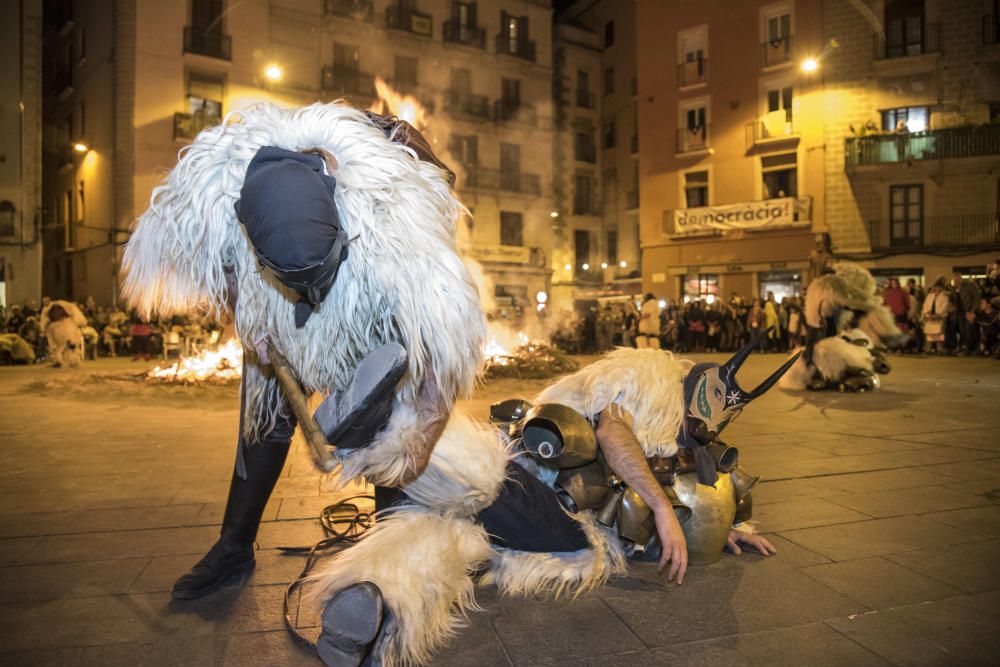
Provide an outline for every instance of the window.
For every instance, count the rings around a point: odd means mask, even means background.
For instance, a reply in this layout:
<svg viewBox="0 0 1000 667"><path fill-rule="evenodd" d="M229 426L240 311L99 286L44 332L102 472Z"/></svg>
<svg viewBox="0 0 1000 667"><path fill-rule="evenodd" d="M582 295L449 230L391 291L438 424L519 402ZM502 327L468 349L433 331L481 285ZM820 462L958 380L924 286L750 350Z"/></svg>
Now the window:
<svg viewBox="0 0 1000 667"><path fill-rule="evenodd" d="M784 111L786 121L792 120L793 98L793 88L789 86L780 88L772 89L767 91L767 112L772 113L778 111Z"/></svg>
<svg viewBox="0 0 1000 667"><path fill-rule="evenodd" d="M589 263L590 259L590 233L585 230L576 230L574 233L574 243L576 263L577 268L582 269L584 263Z"/></svg>
<svg viewBox="0 0 1000 667"><path fill-rule="evenodd" d="M678 86L683 87L703 83L706 79L706 62L708 42L708 35L707 26L702 25L682 31L678 35L677 47L678 77Z"/></svg>
<svg viewBox="0 0 1000 667"><path fill-rule="evenodd" d="M505 12L501 12L501 26L502 52L510 54L520 55L524 55L526 50L528 39L528 16L514 16L510 15Z"/></svg>
<svg viewBox="0 0 1000 667"><path fill-rule="evenodd" d="M915 55L923 53L923 31L924 25L923 16L924 4L922 0L890 0L886 4L885 10L886 38L886 57L890 58Z"/></svg>
<svg viewBox="0 0 1000 667"><path fill-rule="evenodd" d="M575 186L574 191L573 210L574 214L583 215L590 215L594 213L592 203L592 178L588 175L577 174L574 179Z"/></svg>
<svg viewBox="0 0 1000 667"><path fill-rule="evenodd" d="M603 148L613 148L616 144L616 124L614 120L605 122L603 132Z"/></svg>
<svg viewBox="0 0 1000 667"><path fill-rule="evenodd" d="M223 81L217 77L191 72L188 76L187 98L188 102L188 112L203 122L208 123L221 119L223 108Z"/></svg>
<svg viewBox="0 0 1000 667"><path fill-rule="evenodd" d="M357 71L359 67L360 56L358 47L344 44L334 43L333 48L333 63L335 68L342 70Z"/></svg>
<svg viewBox="0 0 1000 667"><path fill-rule="evenodd" d="M678 152L685 152L703 149L707 147L707 108L701 104L696 105L692 105L681 109L681 119L682 125L679 131L678 144Z"/></svg>
<svg viewBox="0 0 1000 667"><path fill-rule="evenodd" d="M501 181L501 188L506 190L515 191L520 191L520 146L515 144L501 143L500 159Z"/></svg>
<svg viewBox="0 0 1000 667"><path fill-rule="evenodd" d="M719 282L718 274L688 274L682 278L683 284L683 301L686 303L694 300L698 300L711 302L717 298Z"/></svg>
<svg viewBox="0 0 1000 667"><path fill-rule="evenodd" d="M591 100L591 94L589 88L589 76L588 72L581 70L577 70L577 106L588 108L592 108L593 104Z"/></svg>
<svg viewBox="0 0 1000 667"><path fill-rule="evenodd" d="M882 129L889 132L904 129L911 132L921 132L929 129L929 107L904 107L882 111Z"/></svg>
<svg viewBox="0 0 1000 667"><path fill-rule="evenodd" d="M474 28L476 25L476 7L475 3L452 1L452 20L459 26L467 28Z"/></svg>
<svg viewBox="0 0 1000 667"><path fill-rule="evenodd" d="M797 158L795 152L770 156L761 157L761 165L763 181L763 198L768 199L797 196Z"/></svg>
<svg viewBox="0 0 1000 667"><path fill-rule="evenodd" d="M191 5L191 26L203 32L213 31L222 32L222 18L224 14L224 0L192 0Z"/></svg>
<svg viewBox="0 0 1000 667"><path fill-rule="evenodd" d="M86 58L86 32L85 28L80 28L78 35L78 63L82 63Z"/></svg>
<svg viewBox="0 0 1000 667"><path fill-rule="evenodd" d="M520 105L520 80L514 79L503 78L501 82L502 85L501 98L505 105L510 105L513 109Z"/></svg>
<svg viewBox="0 0 1000 667"><path fill-rule="evenodd" d="M609 95L614 93L614 67L609 67L604 70L604 94Z"/></svg>
<svg viewBox="0 0 1000 667"><path fill-rule="evenodd" d="M684 174L684 184L685 200L687 208L694 208L709 206L709 184L707 171L697 171Z"/></svg>
<svg viewBox="0 0 1000 667"><path fill-rule="evenodd" d="M500 211L500 245L523 246L523 217L521 213L504 211Z"/></svg>
<svg viewBox="0 0 1000 667"><path fill-rule="evenodd" d="M395 82L397 86L406 89L414 89L418 84L418 68L417 59L400 55L396 55L394 60L395 72Z"/></svg>
<svg viewBox="0 0 1000 667"><path fill-rule="evenodd" d="M604 30L604 47L607 48L614 44L614 21L609 21L605 23Z"/></svg>
<svg viewBox="0 0 1000 667"><path fill-rule="evenodd" d="M15 232L16 207L10 200L5 200L0 203L0 236L13 236ZM2 259L0 262L0 271L2 271L3 265ZM4 279L0 277L0 282Z"/></svg>
<svg viewBox="0 0 1000 667"><path fill-rule="evenodd" d="M449 144L449 150L453 158L462 165L471 166L478 164L478 137L474 135L469 136L459 135L452 135Z"/></svg>
<svg viewBox="0 0 1000 667"><path fill-rule="evenodd" d="M612 266L618 264L618 238L617 231L608 231L606 236L607 242L607 256L606 260L608 264Z"/></svg>
<svg viewBox="0 0 1000 667"><path fill-rule="evenodd" d="M768 67L783 64L790 61L792 54L791 27L791 15L784 11L779 10L773 13L766 13L764 17L764 29L765 41L763 45L763 66Z"/></svg>
<svg viewBox="0 0 1000 667"><path fill-rule="evenodd" d="M1000 121L1000 102L990 102L989 105L989 119L991 123L995 122Z"/></svg>
<svg viewBox="0 0 1000 667"><path fill-rule="evenodd" d="M594 142L594 137L592 132L575 132L575 160L583 162L596 163L596 150Z"/></svg>
<svg viewBox="0 0 1000 667"><path fill-rule="evenodd" d="M890 186L890 245L920 245L922 240L923 216L923 186L918 184Z"/></svg>

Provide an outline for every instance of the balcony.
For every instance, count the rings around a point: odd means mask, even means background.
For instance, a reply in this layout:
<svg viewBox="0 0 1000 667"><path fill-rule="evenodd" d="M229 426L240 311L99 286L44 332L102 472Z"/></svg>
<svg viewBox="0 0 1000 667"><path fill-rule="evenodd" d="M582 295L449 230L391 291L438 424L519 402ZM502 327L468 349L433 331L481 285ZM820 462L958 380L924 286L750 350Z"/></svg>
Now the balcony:
<svg viewBox="0 0 1000 667"><path fill-rule="evenodd" d="M577 144L574 148L574 156L576 161L592 164L596 164L597 160L597 152L596 147L592 142L585 144Z"/></svg>
<svg viewBox="0 0 1000 667"><path fill-rule="evenodd" d="M688 61L678 64L677 68L678 84L680 88L701 84L707 82L707 74L708 64L707 59L700 59L698 60Z"/></svg>
<svg viewBox="0 0 1000 667"><path fill-rule="evenodd" d="M53 78L52 87L53 92L58 96L60 100L64 100L72 94L73 90L73 66L61 68L56 71Z"/></svg>
<svg viewBox="0 0 1000 667"><path fill-rule="evenodd" d="M997 44L1000 40L1000 17L994 14L987 14L982 17L982 44L989 45Z"/></svg>
<svg viewBox="0 0 1000 667"><path fill-rule="evenodd" d="M509 122L529 125L533 126L537 125L537 114L534 107L527 105L520 101L500 99L495 101L493 107L493 112L494 120L499 123Z"/></svg>
<svg viewBox="0 0 1000 667"><path fill-rule="evenodd" d="M709 126L687 128L681 128L676 131L676 152L679 154L696 153L709 150Z"/></svg>
<svg viewBox="0 0 1000 667"><path fill-rule="evenodd" d="M502 172L498 170L483 168L476 165L462 165L466 176L460 187L489 190L500 190L517 193L539 195L541 191L540 184L540 176L536 174L529 174L518 172Z"/></svg>
<svg viewBox="0 0 1000 667"><path fill-rule="evenodd" d="M638 135L633 135L630 139L630 153L634 155L639 153L639 139Z"/></svg>
<svg viewBox="0 0 1000 667"><path fill-rule="evenodd" d="M783 109L768 113L756 120L745 125L746 145L748 150L756 145L763 144L797 140L799 136L794 117Z"/></svg>
<svg viewBox="0 0 1000 667"><path fill-rule="evenodd" d="M626 193L626 210L635 210L639 208L639 191L630 191Z"/></svg>
<svg viewBox="0 0 1000 667"><path fill-rule="evenodd" d="M354 19L354 20L371 22L373 18L373 4L372 0L325 0L324 5L324 13L328 16L336 16Z"/></svg>
<svg viewBox="0 0 1000 667"><path fill-rule="evenodd" d="M931 53L937 53L939 49L939 24L924 24L919 40L904 42L888 42L879 34L874 34L874 59L883 60L908 57Z"/></svg>
<svg viewBox="0 0 1000 667"><path fill-rule="evenodd" d="M1000 155L1000 123L987 125L950 128L920 132L853 137L845 139L845 166L848 170L854 167L904 163L927 160L965 158Z"/></svg>
<svg viewBox="0 0 1000 667"><path fill-rule="evenodd" d="M449 91L446 97L446 109L452 116L461 117L466 117L481 120L489 120L490 116L490 107L488 97L484 95L474 95L470 93Z"/></svg>
<svg viewBox="0 0 1000 667"><path fill-rule="evenodd" d="M355 96L367 99L375 98L374 79L373 75L353 69L340 66L324 66L322 70L321 87L323 91L334 93L346 96Z"/></svg>
<svg viewBox="0 0 1000 667"><path fill-rule="evenodd" d="M464 45L483 50L485 50L485 38L486 34L485 29L460 23L452 20L445 20L442 26L443 42Z"/></svg>
<svg viewBox="0 0 1000 667"><path fill-rule="evenodd" d="M536 42L532 40L522 39L512 40L509 35L501 33L496 36L495 43L496 54L507 55L518 58L528 60L532 62L536 61Z"/></svg>
<svg viewBox="0 0 1000 667"><path fill-rule="evenodd" d="M580 108L592 109L596 109L596 94L583 90L579 90L576 95L576 106Z"/></svg>
<svg viewBox="0 0 1000 667"><path fill-rule="evenodd" d="M229 35L214 31L208 31L190 26L185 26L183 35L184 39L183 49L184 53L190 53L228 61L231 60L231 39Z"/></svg>
<svg viewBox="0 0 1000 667"><path fill-rule="evenodd" d="M868 226L870 244L872 252L909 252L927 250L985 249L1000 247L1000 222L996 214L990 213L925 217L922 221L908 223L883 220L869 221Z"/></svg>
<svg viewBox="0 0 1000 667"><path fill-rule="evenodd" d="M221 117L214 115L199 112L194 114L182 112L175 112L173 118L173 140L178 141L193 140L199 132L208 127L216 126L222 122Z"/></svg>
<svg viewBox="0 0 1000 667"><path fill-rule="evenodd" d="M433 34L433 24L431 15L422 14L411 10L405 10L399 6L390 6L386 8L386 27L390 29L406 32L425 37L431 38Z"/></svg>
<svg viewBox="0 0 1000 667"><path fill-rule="evenodd" d="M761 49L762 67L766 68L778 66L787 64L791 62L793 57L793 38L790 36L786 36L767 41L761 44Z"/></svg>

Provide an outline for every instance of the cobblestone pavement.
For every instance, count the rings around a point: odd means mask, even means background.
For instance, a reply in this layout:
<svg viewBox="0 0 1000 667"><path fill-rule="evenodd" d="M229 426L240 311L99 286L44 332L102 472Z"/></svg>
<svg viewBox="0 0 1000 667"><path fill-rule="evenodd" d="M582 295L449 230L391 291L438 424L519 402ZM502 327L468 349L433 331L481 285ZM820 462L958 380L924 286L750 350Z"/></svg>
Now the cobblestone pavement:
<svg viewBox="0 0 1000 667"><path fill-rule="evenodd" d="M776 389L752 405L725 435L741 449L744 465L766 479L755 492L756 518L779 550L775 557L727 556L712 566L691 568L682 588L666 584L651 567L633 566L630 575L573 602L498 598L488 587L478 591L484 609L434 663L445 665L633 665L734 664L913 665L996 664L1000 650L1000 506L1000 363L982 359L901 358L879 392L870 395L788 394ZM237 414L235 387L178 390L119 379L128 362L103 360L77 371L0 367L0 662L10 665L320 665L314 657L294 644L283 629L282 594L302 565L301 557L279 555L276 546L313 543L322 536L315 516L332 499L329 480L316 473L298 442L265 515L256 572L244 583L197 602L179 603L170 600L170 584L210 546L217 535L233 459ZM495 398L532 394L542 383L505 381L485 386L466 407L480 416ZM752 386L781 361L777 355L756 355L747 363L745 385ZM300 613L298 623L308 627L310 614Z"/></svg>

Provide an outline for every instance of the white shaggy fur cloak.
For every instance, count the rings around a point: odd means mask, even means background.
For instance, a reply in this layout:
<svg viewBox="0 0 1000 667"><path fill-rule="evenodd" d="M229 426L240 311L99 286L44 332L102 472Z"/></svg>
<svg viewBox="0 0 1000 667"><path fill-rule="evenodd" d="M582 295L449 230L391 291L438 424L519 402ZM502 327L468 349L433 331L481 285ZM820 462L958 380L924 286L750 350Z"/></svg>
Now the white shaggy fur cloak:
<svg viewBox="0 0 1000 667"><path fill-rule="evenodd" d="M41 312L40 323L40 328L47 338L49 356L55 364L70 367L77 367L82 360L84 353L84 340L82 328L87 325L87 320L75 303L62 300L57 300L52 302ZM69 315L54 322L50 321L50 310L56 306L60 307Z"/></svg>
<svg viewBox="0 0 1000 667"><path fill-rule="evenodd" d="M673 456L677 451L677 438L684 416L685 406L682 381L693 365L691 361L676 358L671 352L649 349L617 348L598 361L558 381L541 392L534 399L535 403L553 402L569 406L581 414L592 419L613 403L618 403L633 416L635 434L647 456Z"/></svg>
<svg viewBox="0 0 1000 667"><path fill-rule="evenodd" d="M123 294L145 316L201 308L218 313L229 309L227 271L237 289L234 316L238 335L248 352L245 385L248 416L244 428L250 442L272 427L275 414L260 414L278 385L255 359L254 347L269 340L288 360L308 392L344 389L359 361L369 351L388 340L401 343L409 355L409 371L398 391L391 424L374 445L353 455L345 469L350 477L365 475L373 482L391 484L407 466L410 455L424 444L413 404L424 378L432 373L448 406L471 390L480 363L486 329L476 289L456 251L455 226L461 208L439 167L418 160L413 150L389 140L361 111L334 102L290 110L266 104L227 116L222 125L202 131L191 145L182 149L178 165L153 192L149 209L139 219L124 254L125 277ZM249 162L263 145L298 151L319 147L335 156L336 202L349 242L348 255L328 296L300 330L295 327L293 313L296 296L260 269L234 210Z"/></svg>

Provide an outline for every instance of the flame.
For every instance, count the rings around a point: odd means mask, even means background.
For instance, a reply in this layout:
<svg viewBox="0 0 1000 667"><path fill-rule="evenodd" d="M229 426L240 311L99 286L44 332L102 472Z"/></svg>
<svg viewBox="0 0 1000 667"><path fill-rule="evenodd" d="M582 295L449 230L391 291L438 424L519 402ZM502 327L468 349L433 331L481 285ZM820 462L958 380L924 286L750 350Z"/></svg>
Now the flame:
<svg viewBox="0 0 1000 667"><path fill-rule="evenodd" d="M375 77L375 86L378 98L368 110L382 114L394 115L408 122L417 129L422 131L426 129L428 117L427 109L418 99L411 95L401 93L393 88L381 77Z"/></svg>
<svg viewBox="0 0 1000 667"><path fill-rule="evenodd" d="M148 378L179 382L225 381L241 378L243 351L239 342L235 337L218 347L217 351L205 350L196 356L183 357L169 367L162 368L158 365L147 374Z"/></svg>
<svg viewBox="0 0 1000 667"><path fill-rule="evenodd" d="M502 366L508 365L515 354L518 347L528 346L531 342L529 336L523 331L514 332L505 327L491 323L489 329L490 339L484 348L484 357L487 365L495 364Z"/></svg>

